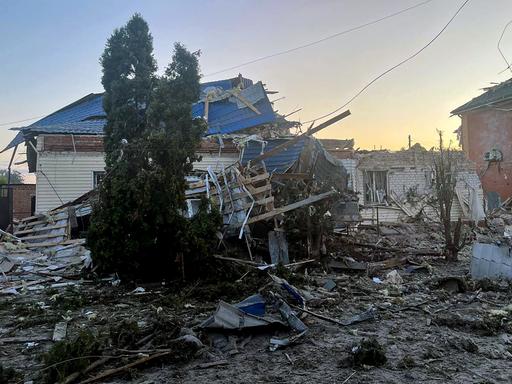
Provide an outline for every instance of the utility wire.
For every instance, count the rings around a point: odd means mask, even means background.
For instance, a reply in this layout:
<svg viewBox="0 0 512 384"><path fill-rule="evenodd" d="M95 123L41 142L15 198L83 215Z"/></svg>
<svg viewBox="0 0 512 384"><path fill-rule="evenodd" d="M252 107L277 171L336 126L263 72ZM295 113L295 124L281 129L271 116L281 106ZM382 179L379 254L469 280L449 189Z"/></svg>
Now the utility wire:
<svg viewBox="0 0 512 384"><path fill-rule="evenodd" d="M236 65L220 70L205 75L202 77L208 77L222 73L268 59L286 54L312 46L337 37L356 31L380 22L393 17L427 4L435 0L427 0L417 4L380 18L343 31L330 35L318 40L298 46L278 52L261 57Z"/></svg>
<svg viewBox="0 0 512 384"><path fill-rule="evenodd" d="M417 56L426 49L438 39L441 35L448 27L466 5L470 0L465 0L455 13L438 33L425 45L417 51L405 59L396 64L385 71L376 77L367 84L353 96L345 103L331 112L307 121L301 123L304 124L310 123L330 116L343 109L349 105L353 101L363 93L372 85L380 79L397 68L411 60Z"/></svg>
<svg viewBox="0 0 512 384"><path fill-rule="evenodd" d="M503 71L509 70L512 72L511 64L509 62L501 49L500 45L506 31L508 27L512 24L512 20L510 20L505 26L501 34L497 44L497 48L500 54L507 65L507 68L501 72L500 71L500 75Z"/></svg>
<svg viewBox="0 0 512 384"><path fill-rule="evenodd" d="M32 120L41 118L47 115L40 115L42 116L37 116L29 118L28 118L21 120L9 122L4 123L0 123L0 126L4 126L8 125L15 124L23 122Z"/></svg>

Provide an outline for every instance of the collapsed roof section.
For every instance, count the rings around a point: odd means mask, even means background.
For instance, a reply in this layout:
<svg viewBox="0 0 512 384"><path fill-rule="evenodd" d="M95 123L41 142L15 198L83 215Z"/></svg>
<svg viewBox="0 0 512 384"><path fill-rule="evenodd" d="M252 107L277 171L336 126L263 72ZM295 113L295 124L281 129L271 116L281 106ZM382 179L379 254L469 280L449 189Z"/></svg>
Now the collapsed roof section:
<svg viewBox="0 0 512 384"><path fill-rule="evenodd" d="M281 174L287 172L293 165L297 163L305 145L305 138L302 138L286 149L264 160L265 165L268 172ZM244 167L252 160L253 160L260 155L269 151L290 140L286 138L279 138L268 141L250 140L242 147L241 162Z"/></svg>
<svg viewBox="0 0 512 384"><path fill-rule="evenodd" d="M206 135L228 134L267 124L277 123L280 116L275 113L262 83L258 82L254 84L252 80L244 78L241 75L235 78L210 82L201 84L201 96L199 101L192 106L192 113L194 117L204 118L208 124L208 129ZM41 133L50 134L75 134L102 135L106 120L106 114L103 108L103 93L92 93L28 126L14 129L19 131L15 138L10 142L2 152L14 147Z"/></svg>

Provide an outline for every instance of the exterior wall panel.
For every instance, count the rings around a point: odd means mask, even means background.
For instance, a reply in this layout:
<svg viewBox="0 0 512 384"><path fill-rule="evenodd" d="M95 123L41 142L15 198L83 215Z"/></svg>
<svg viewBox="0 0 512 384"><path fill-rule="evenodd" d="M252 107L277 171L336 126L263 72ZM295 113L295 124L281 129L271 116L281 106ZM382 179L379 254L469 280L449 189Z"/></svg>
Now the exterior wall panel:
<svg viewBox="0 0 512 384"><path fill-rule="evenodd" d="M462 117L462 127L464 150L469 159L476 163L478 175L481 175L482 185L485 192L497 192L503 201L512 195L512 112L485 108L466 113ZM484 154L492 149L498 149L503 155L503 160L499 163L489 163L484 160Z"/></svg>

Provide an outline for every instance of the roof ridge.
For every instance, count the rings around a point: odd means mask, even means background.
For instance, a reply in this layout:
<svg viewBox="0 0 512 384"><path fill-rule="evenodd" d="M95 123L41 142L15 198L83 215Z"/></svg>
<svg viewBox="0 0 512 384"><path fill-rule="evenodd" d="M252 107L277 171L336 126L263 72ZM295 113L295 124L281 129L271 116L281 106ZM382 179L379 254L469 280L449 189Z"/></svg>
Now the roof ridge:
<svg viewBox="0 0 512 384"><path fill-rule="evenodd" d="M75 101L49 114L35 122L30 125L34 126L37 125L39 122L49 117L56 115L56 114L72 108L78 105L82 104L86 102L94 99L100 96L103 96L104 92L100 93L91 93L84 96L78 100Z"/></svg>

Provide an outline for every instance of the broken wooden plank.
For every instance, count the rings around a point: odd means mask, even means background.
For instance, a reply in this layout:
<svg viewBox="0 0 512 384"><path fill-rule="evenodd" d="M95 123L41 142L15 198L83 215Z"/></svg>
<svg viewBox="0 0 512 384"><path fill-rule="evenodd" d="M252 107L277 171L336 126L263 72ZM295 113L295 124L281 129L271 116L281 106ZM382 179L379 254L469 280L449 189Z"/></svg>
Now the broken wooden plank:
<svg viewBox="0 0 512 384"><path fill-rule="evenodd" d="M35 219L39 219L45 217L45 215L41 214L37 215L31 216L24 218L20 219L19 222L22 223L28 222Z"/></svg>
<svg viewBox="0 0 512 384"><path fill-rule="evenodd" d="M261 194L270 190L271 190L271 185L270 183L260 187L254 187L251 185L247 185L245 186L249 192L250 192L253 197L257 195Z"/></svg>
<svg viewBox="0 0 512 384"><path fill-rule="evenodd" d="M52 337L51 335L46 335L42 336L20 337L13 337L1 338L0 341L0 345L4 344L27 343L28 342L51 341Z"/></svg>
<svg viewBox="0 0 512 384"><path fill-rule="evenodd" d="M314 128L312 128L305 132L275 147L269 151L262 154L258 156L250 161L251 164L258 162L273 156L287 148L292 146L305 136L309 136L314 134L327 127L345 118L351 114L349 110L348 110L328 120Z"/></svg>
<svg viewBox="0 0 512 384"><path fill-rule="evenodd" d="M96 376L93 377L80 382L80 384L93 383L111 376L119 374L119 373L127 371L135 367L148 362L156 359L162 357L169 355L172 352L166 351L168 352L157 353L153 355L143 357L137 360L130 363L117 368L109 369L102 372Z"/></svg>
<svg viewBox="0 0 512 384"><path fill-rule="evenodd" d="M409 217L414 217L413 213L411 211L398 201L398 199L393 191L389 194L390 199Z"/></svg>
<svg viewBox="0 0 512 384"><path fill-rule="evenodd" d="M52 234L38 235L22 237L20 239L23 241L31 240L46 239L54 238L59 237L66 237L66 235L65 231L61 231L63 232Z"/></svg>
<svg viewBox="0 0 512 384"><path fill-rule="evenodd" d="M346 241L347 244L349 244L360 247L384 251L388 252L405 253L420 255L429 256L441 256L444 254L440 251L433 251L429 249L416 249L404 248L386 247L373 244L364 243L352 241Z"/></svg>
<svg viewBox="0 0 512 384"><path fill-rule="evenodd" d="M64 224L60 225L56 225L41 227L24 230L14 232L15 235L27 234L31 233L44 231L58 229L67 227L67 224Z"/></svg>
<svg viewBox="0 0 512 384"><path fill-rule="evenodd" d="M246 184L251 184L255 183L259 181L265 180L270 178L270 174L266 172L256 176L250 177L239 176L239 177L243 184L248 185Z"/></svg>
<svg viewBox="0 0 512 384"><path fill-rule="evenodd" d="M250 217L246 224L251 224L260 221L269 219L286 212L291 211L304 206L309 205L327 198L337 194L337 191L329 191L318 195L312 196L308 198L288 205L283 207L276 208L275 210L251 218Z"/></svg>
<svg viewBox="0 0 512 384"><path fill-rule="evenodd" d="M254 112L259 115L262 113L251 103L243 96L240 93L233 90L226 90L227 93L230 94L241 101L245 106L249 108Z"/></svg>
<svg viewBox="0 0 512 384"><path fill-rule="evenodd" d="M236 207L236 205L232 210L231 206L231 202L227 202L224 211L228 210L228 213L241 211L244 210L249 209L252 205L253 207L253 202L244 202L240 207ZM254 206L264 205L275 202L274 201L274 197L270 196L272 197L265 198L254 202Z"/></svg>
<svg viewBox="0 0 512 384"><path fill-rule="evenodd" d="M217 361L210 362L206 363L203 363L198 365L197 368L201 369L205 369L213 367L227 365L229 361L225 360L219 360Z"/></svg>
<svg viewBox="0 0 512 384"><path fill-rule="evenodd" d="M239 263L254 266L258 266L261 265L257 263L249 260L246 260L228 257L223 256L219 255L213 255L213 257L220 260L231 261L237 263Z"/></svg>

